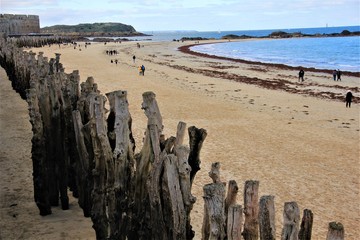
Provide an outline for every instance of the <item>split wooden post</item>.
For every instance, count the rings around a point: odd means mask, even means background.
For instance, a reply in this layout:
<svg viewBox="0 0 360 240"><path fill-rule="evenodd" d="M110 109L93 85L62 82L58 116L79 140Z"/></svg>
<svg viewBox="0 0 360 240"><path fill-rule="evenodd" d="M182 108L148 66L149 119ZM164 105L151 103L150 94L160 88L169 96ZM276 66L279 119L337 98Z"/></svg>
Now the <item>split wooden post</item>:
<svg viewBox="0 0 360 240"><path fill-rule="evenodd" d="M303 217L301 222L299 234L299 240L311 240L312 231L313 219L313 215L312 211L308 209L304 209L303 213Z"/></svg>
<svg viewBox="0 0 360 240"><path fill-rule="evenodd" d="M245 218L244 229L242 234L245 240L257 240L259 236L259 220L258 216L259 212L259 201L258 197L259 181L249 180L245 182L244 191L244 210Z"/></svg>
<svg viewBox="0 0 360 240"><path fill-rule="evenodd" d="M92 203L91 216L93 223L93 227L95 230L97 239L106 239L108 236L108 230L109 224L107 214L107 204L106 200L107 186L109 181L106 177L109 172L107 168L107 164L112 158L110 148L107 141L107 135L105 130L104 97L98 93L92 98L90 100L90 105L94 112L94 117L90 119L90 133L92 140L94 155L95 168L92 170L94 182L92 193ZM114 204L111 201L110 205Z"/></svg>
<svg viewBox="0 0 360 240"><path fill-rule="evenodd" d="M225 201L225 205L226 227L226 236L228 240L238 240L242 239L242 234L241 236L243 221L243 210L242 206L236 203L236 201L238 190L238 186L235 180L230 180L228 186L227 195Z"/></svg>
<svg viewBox="0 0 360 240"><path fill-rule="evenodd" d="M328 231L327 235L326 240L344 240L345 238L345 233L344 226L339 222L330 222L328 226Z"/></svg>
<svg viewBox="0 0 360 240"><path fill-rule="evenodd" d="M186 240L186 225L187 217L184 203L183 198L184 198L184 194L181 190L179 179L178 164L178 160L176 156L172 154L165 154L165 152L162 152L162 157L165 157L164 164L163 188L162 195L163 193L163 199L164 219L167 224L167 239L180 240Z"/></svg>
<svg viewBox="0 0 360 240"><path fill-rule="evenodd" d="M38 100L36 91L35 87L27 90L27 99L30 118L30 121L32 125L33 136L32 137L32 152L33 172L34 194L34 199L36 204L40 211L40 215L44 216L52 213L50 203L48 197L48 187L46 179L47 179L46 165L46 161L45 140L43 132L44 131L40 113Z"/></svg>
<svg viewBox="0 0 360 240"><path fill-rule="evenodd" d="M228 210L230 206L236 204L236 201L238 190L239 189L236 181L234 180L230 180L228 186L227 195L225 201L225 214L227 217Z"/></svg>
<svg viewBox="0 0 360 240"><path fill-rule="evenodd" d="M191 187L190 176L191 168L189 164L188 163L188 158L190 150L189 148L182 145L181 146L175 145L175 152L178 159L178 164L179 178L180 184L186 215L186 239L191 239L195 236L195 232L192 230L190 214L191 211L195 202L196 202L196 197L194 197L191 193Z"/></svg>
<svg viewBox="0 0 360 240"><path fill-rule="evenodd" d="M281 236L281 240L298 240L299 229L300 213L298 206L296 202L286 202L284 205L284 213L283 211L284 224Z"/></svg>
<svg viewBox="0 0 360 240"><path fill-rule="evenodd" d="M234 204L229 206L228 210L227 219L227 239L230 240L241 240L242 238L242 233L241 235L242 230L243 220L243 209L241 205L237 204Z"/></svg>
<svg viewBox="0 0 360 240"><path fill-rule="evenodd" d="M220 164L221 163L217 162L212 164L209 174L213 181L214 182L210 184L206 184L203 188L204 192L203 200L204 198L204 219L202 229L202 240L213 240L222 239L226 236L225 229L225 184L221 182L220 177Z"/></svg>
<svg viewBox="0 0 360 240"><path fill-rule="evenodd" d="M263 196L260 198L259 209L259 224L260 236L260 240L275 240L276 238L275 217L275 213L274 196L268 195L270 196Z"/></svg>
<svg viewBox="0 0 360 240"><path fill-rule="evenodd" d="M134 174L134 155L133 150L135 146L131 128L132 120L128 107L127 92L119 90L112 92L106 94L110 105L110 113L107 120L109 143L113 141L112 148L112 163L107 163L107 169L114 168L113 173L113 179L108 179L108 199L113 203L112 208L108 207L108 212L110 223L110 239L125 239L127 234L127 228L130 223L129 215L130 217L130 206L133 201L132 181Z"/></svg>
<svg viewBox="0 0 360 240"><path fill-rule="evenodd" d="M192 185L193 180L196 174L200 169L200 162L201 164L200 157L200 151L202 147L202 145L207 135L207 131L204 129L199 129L194 126L188 127L190 152L188 162L191 167L190 180Z"/></svg>

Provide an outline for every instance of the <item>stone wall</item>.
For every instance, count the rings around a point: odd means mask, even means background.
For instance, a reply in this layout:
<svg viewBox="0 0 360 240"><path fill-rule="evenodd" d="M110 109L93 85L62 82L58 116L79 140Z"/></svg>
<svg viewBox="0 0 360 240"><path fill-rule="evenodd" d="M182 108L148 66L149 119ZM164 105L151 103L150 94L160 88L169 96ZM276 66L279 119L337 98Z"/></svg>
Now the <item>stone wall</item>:
<svg viewBox="0 0 360 240"><path fill-rule="evenodd" d="M20 35L32 33L40 33L40 27L39 16L35 15L26 15L4 14L0 14L0 34L4 33L9 35L14 34L20 34Z"/></svg>

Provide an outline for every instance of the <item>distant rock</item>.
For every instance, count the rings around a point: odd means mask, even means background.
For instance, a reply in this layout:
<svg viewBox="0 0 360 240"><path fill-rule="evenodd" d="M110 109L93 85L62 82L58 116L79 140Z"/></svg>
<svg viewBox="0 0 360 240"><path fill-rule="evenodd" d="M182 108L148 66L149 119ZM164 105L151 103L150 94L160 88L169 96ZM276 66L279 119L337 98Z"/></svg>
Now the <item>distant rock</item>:
<svg viewBox="0 0 360 240"><path fill-rule="evenodd" d="M345 30L340 33L324 34L304 34L300 32L289 33L282 31L277 31L273 32L267 36L256 37L244 35L239 36L237 35L231 34L221 37L221 39L230 39L228 40L234 39L238 39L257 38L290 38L309 37L326 37L355 36L360 36L360 32L359 31L353 32L347 31L349 30Z"/></svg>
<svg viewBox="0 0 360 240"><path fill-rule="evenodd" d="M230 35L226 35L221 38L222 39L230 39L228 40L233 39L243 39L254 38L252 37L247 35L243 35L239 36L234 34L228 34Z"/></svg>

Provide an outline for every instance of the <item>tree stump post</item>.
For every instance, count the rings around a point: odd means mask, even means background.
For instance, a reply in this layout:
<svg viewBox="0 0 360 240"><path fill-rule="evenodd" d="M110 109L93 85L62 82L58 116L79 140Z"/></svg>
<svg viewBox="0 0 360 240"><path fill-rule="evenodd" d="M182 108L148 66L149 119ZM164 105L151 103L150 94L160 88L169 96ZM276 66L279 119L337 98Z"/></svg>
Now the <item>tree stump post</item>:
<svg viewBox="0 0 360 240"><path fill-rule="evenodd" d="M244 210L245 218L244 229L242 234L245 240L257 240L259 236L259 220L258 216L259 212L258 193L259 185L259 181L249 180L245 182L244 191Z"/></svg>
<svg viewBox="0 0 360 240"><path fill-rule="evenodd" d="M298 206L296 202L286 202L284 205L284 213L283 211L284 224L281 236L281 240L298 240L299 229L300 213Z"/></svg>
<svg viewBox="0 0 360 240"><path fill-rule="evenodd" d="M172 154L167 155L164 151L161 155L166 158L164 161L164 165L163 190L164 215L164 219L168 226L173 226L171 227L167 227L167 239L171 239L175 240L186 239L186 223L187 217L184 202L183 203L184 194L181 190L179 179L179 174L177 165L178 160L176 156Z"/></svg>
<svg viewBox="0 0 360 240"><path fill-rule="evenodd" d="M40 113L38 99L36 90L34 84L36 83L32 83L33 86L27 92L27 99L30 118L30 121L32 125L33 136L32 137L32 152L33 172L34 194L34 199L36 204L40 211L40 215L43 216L48 215L52 213L50 203L48 199L48 195L47 174L45 165L46 163L46 159L45 142L43 124Z"/></svg>
<svg viewBox="0 0 360 240"><path fill-rule="evenodd" d="M202 147L202 145L207 135L207 131L204 129L199 129L194 126L188 127L190 152L188 162L191 167L190 180L192 185L193 180L196 174L200 169L200 162L201 164L200 157L200 151Z"/></svg>
<svg viewBox="0 0 360 240"><path fill-rule="evenodd" d="M213 180L213 183L207 184L203 187L204 193L203 200L204 198L204 219L202 229L202 240L211 240L224 239L226 235L225 230L225 184L221 182L220 175L220 162L212 163L211 169L209 173L209 177Z"/></svg>
<svg viewBox="0 0 360 240"><path fill-rule="evenodd" d="M243 220L243 209L241 205L237 204L233 204L229 206L227 214L227 239L230 240L241 240L242 238L242 233L241 235L242 230Z"/></svg>
<svg viewBox="0 0 360 240"><path fill-rule="evenodd" d="M275 213L274 196L263 196L260 198L259 209L259 224L260 236L260 240L274 240L276 239L275 218Z"/></svg>
<svg viewBox="0 0 360 240"><path fill-rule="evenodd" d="M237 195L238 191L238 186L236 181L234 180L230 180L228 186L227 195L225 201L225 214L227 217L228 210L230 206L236 204Z"/></svg>
<svg viewBox="0 0 360 240"><path fill-rule="evenodd" d="M344 240L345 238L345 233L344 226L339 222L330 222L328 226L328 231L327 235L326 240Z"/></svg>
<svg viewBox="0 0 360 240"><path fill-rule="evenodd" d="M109 187L112 183L113 187L113 191L109 193L108 197L114 204L113 209L109 210L109 217L111 217L113 225L110 229L110 239L125 239L127 234L127 226L130 224L129 219L130 212L129 210L133 200L132 193L132 181L134 174L134 155L133 150L135 147L134 141L132 137L131 124L132 119L128 108L127 93L126 91L114 91L105 95L109 98L110 108L110 113L107 121L108 123L108 133L109 141L114 140L113 147L112 145L113 155L114 179L109 182Z"/></svg>
<svg viewBox="0 0 360 240"><path fill-rule="evenodd" d="M301 222L299 234L299 240L311 240L312 231L313 219L313 215L312 211L308 209L304 209L303 213L303 217Z"/></svg>

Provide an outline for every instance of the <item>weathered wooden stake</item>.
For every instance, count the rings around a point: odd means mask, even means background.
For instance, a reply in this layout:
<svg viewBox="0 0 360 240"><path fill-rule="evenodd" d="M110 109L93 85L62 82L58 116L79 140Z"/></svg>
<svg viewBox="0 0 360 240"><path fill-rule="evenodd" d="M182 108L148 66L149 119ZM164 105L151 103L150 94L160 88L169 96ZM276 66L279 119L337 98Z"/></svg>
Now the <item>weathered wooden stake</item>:
<svg viewBox="0 0 360 240"><path fill-rule="evenodd" d="M244 191L244 210L245 218L244 229L242 234L245 240L257 240L259 235L259 220L258 216L259 212L258 193L259 185L259 181L249 180L245 182Z"/></svg>
<svg viewBox="0 0 360 240"><path fill-rule="evenodd" d="M328 227L328 231L327 235L326 240L344 240L345 238L345 233L344 226L339 222L330 222Z"/></svg>
<svg viewBox="0 0 360 240"><path fill-rule="evenodd" d="M312 229L313 221L313 215L312 211L308 209L304 209L303 213L303 217L301 223L299 234L299 240L311 240Z"/></svg>
<svg viewBox="0 0 360 240"><path fill-rule="evenodd" d="M259 224L260 236L260 240L274 240L276 239L275 218L275 213L274 196L263 196L260 198L259 209Z"/></svg>
<svg viewBox="0 0 360 240"><path fill-rule="evenodd" d="M286 202L284 205L284 213L283 211L284 224L281 236L281 240L298 240L299 229L300 213L298 206L296 202Z"/></svg>
<svg viewBox="0 0 360 240"><path fill-rule="evenodd" d="M227 221L227 239L230 240L241 240L242 238L241 231L242 233L243 217L243 210L241 205L237 204L233 204L228 207Z"/></svg>
<svg viewBox="0 0 360 240"><path fill-rule="evenodd" d="M199 129L194 126L188 127L190 152L188 162L191 167L190 180L192 185L193 180L196 174L200 169L200 162L201 164L200 157L200 151L202 147L202 143L203 143L207 135L207 131L204 129Z"/></svg>
<svg viewBox="0 0 360 240"><path fill-rule="evenodd" d="M230 206L236 204L236 200L238 191L238 186L235 180L230 180L228 186L227 195L225 201L225 214L227 217L228 210Z"/></svg>
<svg viewBox="0 0 360 240"><path fill-rule="evenodd" d="M205 240L209 239L212 240L222 239L226 236L225 227L225 218L226 220L225 211L225 184L221 182L220 177L220 162L212 163L211 170L209 173L209 177L213 179L213 183L207 184L203 187L204 193L203 200L204 198L204 220L202 230L202 239Z"/></svg>

